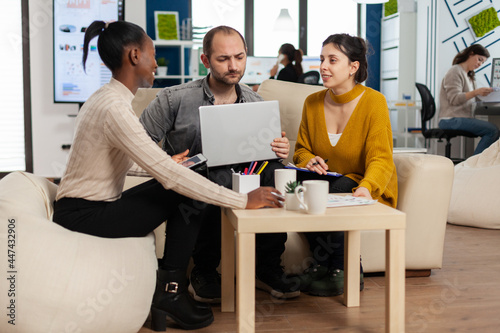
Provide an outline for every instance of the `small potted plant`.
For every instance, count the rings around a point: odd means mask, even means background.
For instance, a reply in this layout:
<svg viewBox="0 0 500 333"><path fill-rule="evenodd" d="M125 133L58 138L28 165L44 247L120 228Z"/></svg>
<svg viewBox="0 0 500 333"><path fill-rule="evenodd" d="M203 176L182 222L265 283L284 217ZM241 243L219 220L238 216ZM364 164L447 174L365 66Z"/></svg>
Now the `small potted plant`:
<svg viewBox="0 0 500 333"><path fill-rule="evenodd" d="M300 203L297 198L295 194L295 189L302 184L301 183L300 181L289 181L285 186L285 206L287 210L299 210L301 207Z"/></svg>
<svg viewBox="0 0 500 333"><path fill-rule="evenodd" d="M166 76L169 62L166 58L162 57L159 57L157 60L157 66L158 64L157 70L156 72L157 76Z"/></svg>

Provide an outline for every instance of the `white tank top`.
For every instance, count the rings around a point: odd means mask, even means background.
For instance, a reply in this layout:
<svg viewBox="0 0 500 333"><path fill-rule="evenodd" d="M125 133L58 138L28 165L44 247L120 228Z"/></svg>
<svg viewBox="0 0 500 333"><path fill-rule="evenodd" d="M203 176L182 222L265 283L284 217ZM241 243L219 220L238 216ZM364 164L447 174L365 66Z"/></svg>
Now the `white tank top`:
<svg viewBox="0 0 500 333"><path fill-rule="evenodd" d="M329 139L331 143L332 146L336 146L336 145L338 142L342 134L343 133L336 134L328 133Z"/></svg>

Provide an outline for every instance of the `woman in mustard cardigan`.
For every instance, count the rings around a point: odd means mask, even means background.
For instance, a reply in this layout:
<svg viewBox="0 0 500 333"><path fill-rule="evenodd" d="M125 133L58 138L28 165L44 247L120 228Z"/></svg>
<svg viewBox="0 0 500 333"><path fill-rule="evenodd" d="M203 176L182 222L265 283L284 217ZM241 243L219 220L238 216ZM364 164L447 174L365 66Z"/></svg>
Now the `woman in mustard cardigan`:
<svg viewBox="0 0 500 333"><path fill-rule="evenodd" d="M336 34L328 37L323 43L320 68L323 84L328 89L309 95L305 101L293 160L297 166L306 168L316 173L300 173L299 179L321 179L328 180L330 184L330 193L353 193L354 196L377 200L392 207L396 207L397 197L397 180L396 171L392 156L393 152L392 134L387 103L382 94L361 84L367 77L366 43L363 39L345 34ZM306 233L315 263L300 276L302 290L318 296L330 296L343 294L344 232L339 232ZM326 176L327 170L338 172L342 177ZM363 288L363 280L361 275L361 291Z"/></svg>

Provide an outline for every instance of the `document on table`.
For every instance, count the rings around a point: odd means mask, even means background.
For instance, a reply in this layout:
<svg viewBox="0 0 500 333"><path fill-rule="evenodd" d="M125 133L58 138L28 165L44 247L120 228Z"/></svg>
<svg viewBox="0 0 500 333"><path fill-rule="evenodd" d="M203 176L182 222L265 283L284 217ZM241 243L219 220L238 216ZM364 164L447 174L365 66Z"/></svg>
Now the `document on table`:
<svg viewBox="0 0 500 333"><path fill-rule="evenodd" d="M370 200L363 197L355 197L351 195L344 195L328 194L327 201L327 207L338 207L349 206L364 205L368 205L373 204L377 202L377 200Z"/></svg>
<svg viewBox="0 0 500 333"><path fill-rule="evenodd" d="M481 101L486 102L500 102L500 90L498 89L494 89L491 93L486 96L477 96Z"/></svg>
<svg viewBox="0 0 500 333"><path fill-rule="evenodd" d="M293 164L294 163L289 162L285 167L285 168L298 170L299 171L309 172L316 173L313 171L309 170L306 168L298 167ZM340 177L342 176L342 174L335 172L329 171L328 170L327 175L331 176Z"/></svg>

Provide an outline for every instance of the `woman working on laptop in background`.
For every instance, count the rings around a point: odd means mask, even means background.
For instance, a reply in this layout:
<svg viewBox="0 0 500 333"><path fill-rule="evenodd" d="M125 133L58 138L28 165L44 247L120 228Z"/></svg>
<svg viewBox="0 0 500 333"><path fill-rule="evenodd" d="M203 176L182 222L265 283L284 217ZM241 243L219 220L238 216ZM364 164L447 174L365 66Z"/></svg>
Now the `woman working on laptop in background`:
<svg viewBox="0 0 500 333"><path fill-rule="evenodd" d="M487 49L479 44L474 44L459 52L454 58L452 63L453 65L448 71L442 81L440 93L440 99L439 128L447 130L461 130L469 132L481 137L481 139L474 152L475 155L480 153L498 139L499 135L499 129L493 124L487 121L476 119L474 117L475 102L478 96L486 96L494 90L489 87L476 88L475 75L475 70L481 66L490 55Z"/></svg>
<svg viewBox="0 0 500 333"><path fill-rule="evenodd" d="M165 253L158 272L158 280L152 306L152 324L154 330L165 330L167 315L184 329L193 329L207 326L214 320L210 305L194 301L186 291L186 270L200 227L199 213L186 216L185 210L196 210L192 198L223 207L243 208L280 207L281 203L270 193L277 190L270 187L258 189L247 194L240 194L215 184L200 175L177 163L186 159L188 151L171 157L161 150L146 133L132 109L131 102L138 88L152 86L156 67L155 49L152 41L140 27L134 24L122 21L110 23L95 20L85 32L83 64L85 68L90 40L99 35L98 50L102 60L112 73L111 81L95 92L82 107L78 115L75 135L66 170L57 192L53 221L68 229L92 235L109 238L146 236L168 218ZM152 175L154 179L122 193L125 177L133 165L134 171ZM175 219L170 220L172 216L184 213L184 219Z"/></svg>
<svg viewBox="0 0 500 333"><path fill-rule="evenodd" d="M367 77L366 45L364 39L344 34L336 34L330 36L324 41L320 57L320 68L323 84L327 89L309 95L305 101L293 160L297 166L306 168L315 173L299 173L306 179L320 179L330 181L329 193L353 193L354 196L377 200L391 207L396 207L397 197L397 179L393 156L392 133L387 103L382 94L361 84ZM343 293L344 232L320 232L306 234L315 262L301 277L301 290L317 296L331 296ZM340 177L325 176L328 169L344 175ZM361 289L364 281L361 276Z"/></svg>

